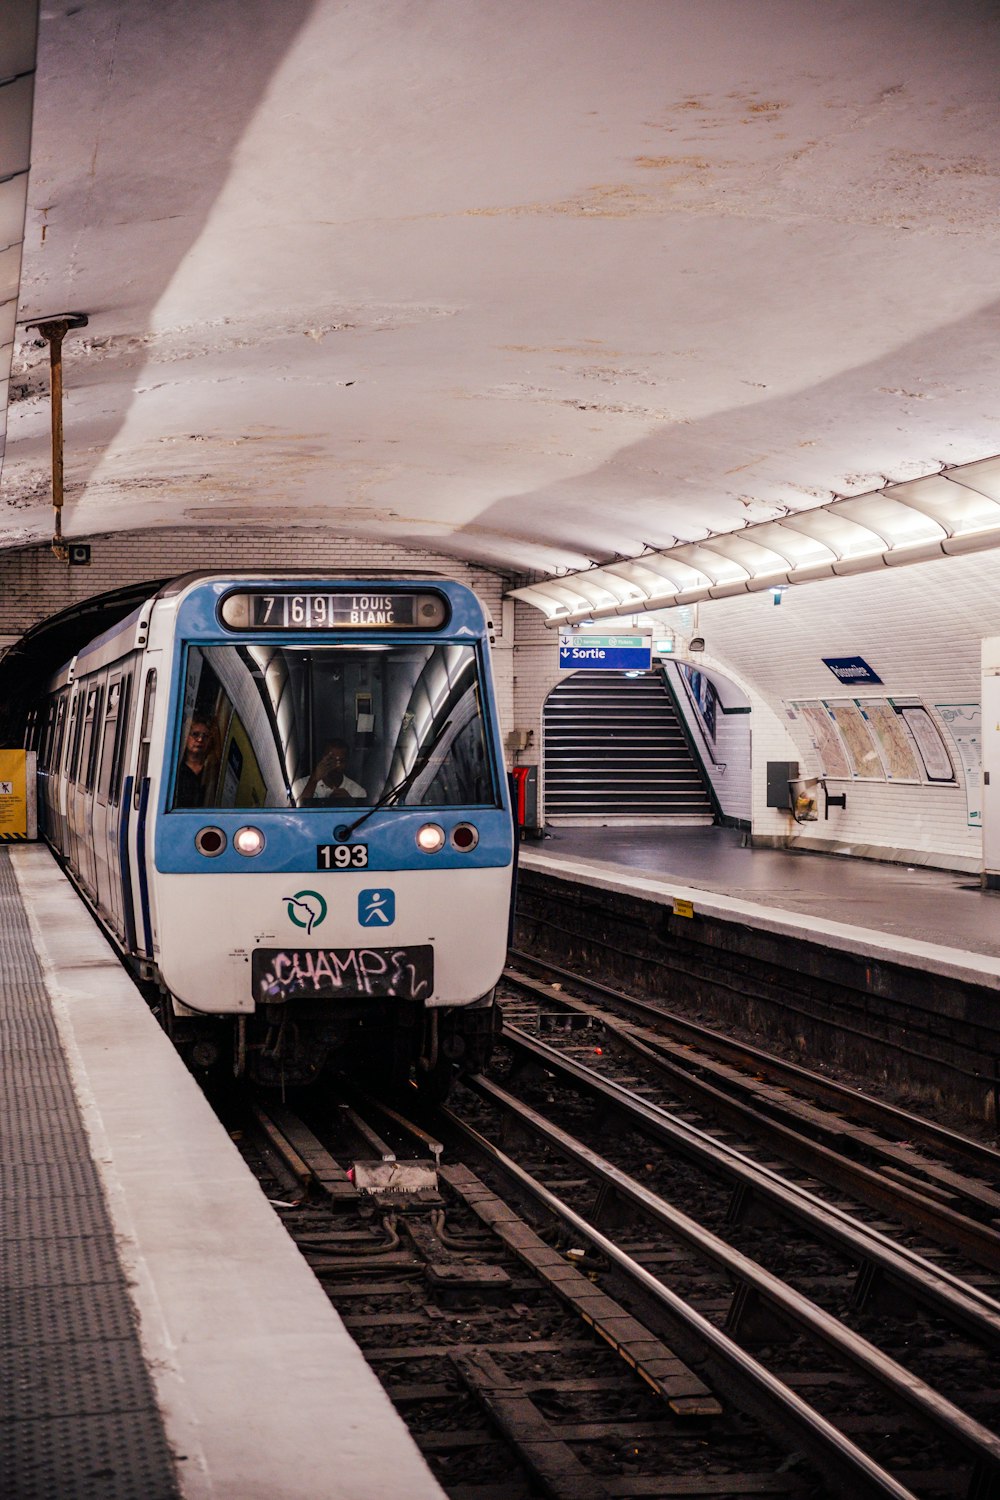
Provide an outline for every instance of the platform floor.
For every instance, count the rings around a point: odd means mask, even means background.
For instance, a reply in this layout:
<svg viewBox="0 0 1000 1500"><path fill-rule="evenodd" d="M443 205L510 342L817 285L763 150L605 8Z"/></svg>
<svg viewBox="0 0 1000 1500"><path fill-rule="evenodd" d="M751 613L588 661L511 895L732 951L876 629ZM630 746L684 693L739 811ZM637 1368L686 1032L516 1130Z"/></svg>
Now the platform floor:
<svg viewBox="0 0 1000 1500"><path fill-rule="evenodd" d="M740 830L715 827L559 827L546 830L544 838L522 843L521 860L531 868L590 868L592 882L599 883L602 869L618 880L641 879L662 896L691 896L718 911L776 930L811 934L837 945L864 945L923 967L969 970L969 976L1000 989L1000 893L982 891L974 875L901 866L829 854L744 847Z"/></svg>
<svg viewBox="0 0 1000 1500"><path fill-rule="evenodd" d="M9 1500L362 1500L401 1494L421 1500L444 1497L387 1396L188 1073L46 848L24 845L0 850L0 1360L0 1497Z"/></svg>

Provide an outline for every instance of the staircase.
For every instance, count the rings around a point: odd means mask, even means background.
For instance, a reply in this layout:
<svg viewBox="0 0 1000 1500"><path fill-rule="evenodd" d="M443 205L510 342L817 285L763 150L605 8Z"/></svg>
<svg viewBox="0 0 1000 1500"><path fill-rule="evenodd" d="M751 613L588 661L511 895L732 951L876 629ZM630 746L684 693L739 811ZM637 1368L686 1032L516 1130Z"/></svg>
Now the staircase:
<svg viewBox="0 0 1000 1500"><path fill-rule="evenodd" d="M711 823L714 815L702 772L693 759L661 672L653 670L631 678L624 672L580 671L560 683L549 696L544 709L545 781L545 817L550 823L633 822Z"/></svg>

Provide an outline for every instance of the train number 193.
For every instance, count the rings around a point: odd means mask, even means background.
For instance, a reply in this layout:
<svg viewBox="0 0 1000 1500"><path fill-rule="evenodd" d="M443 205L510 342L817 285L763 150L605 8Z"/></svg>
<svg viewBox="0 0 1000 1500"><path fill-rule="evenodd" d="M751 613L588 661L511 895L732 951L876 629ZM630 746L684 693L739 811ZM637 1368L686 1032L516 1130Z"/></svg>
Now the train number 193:
<svg viewBox="0 0 1000 1500"><path fill-rule="evenodd" d="M368 864L368 845L360 844L322 844L317 846L317 870L336 870L352 868L365 868Z"/></svg>

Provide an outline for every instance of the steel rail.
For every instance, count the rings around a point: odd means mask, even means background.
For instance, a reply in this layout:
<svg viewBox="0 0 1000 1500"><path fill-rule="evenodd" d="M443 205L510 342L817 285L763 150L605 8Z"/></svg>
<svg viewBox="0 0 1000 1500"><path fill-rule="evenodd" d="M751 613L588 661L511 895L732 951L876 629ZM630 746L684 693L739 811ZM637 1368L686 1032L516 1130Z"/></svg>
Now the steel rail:
<svg viewBox="0 0 1000 1500"><path fill-rule="evenodd" d="M653 1298L669 1322L698 1344L711 1364L735 1387L745 1404L762 1412L765 1420L777 1420L785 1430L790 1430L807 1455L821 1467L846 1500L917 1500L912 1491L907 1489L832 1424L729 1337L675 1293L447 1106L440 1106L440 1112L461 1135L544 1208L596 1250L645 1293ZM479 1074L469 1083L486 1084Z"/></svg>
<svg viewBox="0 0 1000 1500"><path fill-rule="evenodd" d="M990 1270L1000 1271L1000 1235L988 1225L943 1203L921 1190L918 1178L906 1183L887 1179L875 1167L847 1158L785 1123L757 1111L755 1117L759 1131L771 1133L799 1165L813 1171L823 1162L829 1180L843 1190L853 1192L875 1206L915 1217L921 1228L951 1249L960 1248ZM596 1017L626 1047L636 1052L660 1072L670 1075L686 1090L710 1100L712 1108L744 1121L748 1110L733 1093L694 1072L691 1067L659 1052L655 1036L647 1040L636 1034L631 1024L604 1017L585 1002L559 996L559 1001L570 1010Z"/></svg>
<svg viewBox="0 0 1000 1500"><path fill-rule="evenodd" d="M600 982L575 973L549 961L512 949L509 956L574 984L622 1008L689 1041L698 1041L721 1057L744 1063L773 1081L802 1087L808 1094L821 1095L838 1103L847 1111L883 1127L888 1120L909 1139L918 1139L1000 1172L1000 1150L831 1079L814 1075L807 1069L746 1043L741 1043L652 1002L633 997ZM505 976L519 984L520 976L512 970Z"/></svg>
<svg viewBox="0 0 1000 1500"><path fill-rule="evenodd" d="M604 1158L481 1075L474 1075L467 1083L499 1109L528 1127L541 1139L663 1227L672 1236L756 1293L765 1305L821 1343L965 1451L976 1464L1000 1482L1000 1437L966 1414L915 1375L861 1337L847 1331L839 1321L758 1264L726 1244Z"/></svg>
<svg viewBox="0 0 1000 1500"><path fill-rule="evenodd" d="M639 1098L622 1086L515 1027L505 1027L505 1042L602 1098L628 1117L629 1122L651 1133L657 1140L680 1146L697 1159L722 1170L767 1199L783 1213L822 1238L872 1265L912 1295L950 1318L958 1326L990 1348L1000 1349L1000 1302L945 1270L932 1265L909 1247L895 1243L879 1231L852 1219L847 1212L817 1197L799 1184L788 1182L773 1169L751 1161L738 1148L722 1142L652 1102Z"/></svg>
<svg viewBox="0 0 1000 1500"><path fill-rule="evenodd" d="M668 957L645 954L645 965L696 983L706 983L714 990L744 999L749 992L759 1004L806 1022L823 1024L829 1032L854 1038L867 1046L882 1046L901 1058L935 1066L938 1074L945 1072L966 1084L985 1089L993 1101L995 1115L1000 1119L1000 1077L983 1073L978 1066L969 1066L942 1056L939 1048L930 1051L879 1035L847 1020L837 1023L800 1004L800 994L794 987L795 973L791 970L779 971L757 981L752 989L750 978L735 971L728 972L717 963L703 957L701 970L682 964L675 953ZM577 941L580 936L579 930L533 912L525 919L534 925L546 927L564 940ZM635 961L635 950L607 939L593 938L594 943L606 952ZM855 988L847 981L822 981L828 988L851 991ZM926 1027L913 1033L918 1040L925 1040L929 1049L935 1039ZM979 1057L983 1042L976 1053L971 1041L963 1045L964 1052ZM979 1036L986 1037L985 1027L971 1023ZM641 927L641 923L633 919L632 926Z"/></svg>

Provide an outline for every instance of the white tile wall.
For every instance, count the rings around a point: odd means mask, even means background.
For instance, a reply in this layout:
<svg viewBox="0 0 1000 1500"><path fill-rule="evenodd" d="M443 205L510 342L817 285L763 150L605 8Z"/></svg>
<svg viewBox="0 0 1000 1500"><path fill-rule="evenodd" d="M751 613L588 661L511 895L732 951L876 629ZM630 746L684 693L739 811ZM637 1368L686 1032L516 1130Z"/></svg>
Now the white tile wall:
<svg viewBox="0 0 1000 1500"><path fill-rule="evenodd" d="M503 638L502 596L506 581L499 573L427 551L407 551L393 544L355 537L338 537L325 528L291 528L284 532L195 528L72 538L92 545L92 564L71 567L55 558L47 545L0 552L0 636L17 637L33 625L77 603L134 582L181 575L189 571L249 567L308 569L390 574L397 569L440 574L463 582L475 590L495 625L494 668L502 723L512 722L511 640Z"/></svg>
<svg viewBox="0 0 1000 1500"><path fill-rule="evenodd" d="M408 551L391 544L355 537L339 538L325 529L289 529L285 532L194 528L72 538L92 545L92 564L74 568L55 559L48 545L0 552L0 634L23 632L32 625L77 603L136 581L168 577L202 569L263 566L363 572L425 569L469 583L480 597L500 630L503 578L497 573L428 551Z"/></svg>
<svg viewBox="0 0 1000 1500"><path fill-rule="evenodd" d="M724 809L738 817L749 804L755 837L832 842L844 851L978 869L981 832L968 826L964 782L952 787L850 783L846 810L831 810L829 821L798 826L785 814L765 807L766 761L798 760L805 775L818 769L812 747L786 715L787 700L848 696L822 662L824 656L863 656L882 678L886 696L915 696L926 704L980 701L980 637L1000 634L1000 553L987 553L790 588L777 608L766 593L700 604L697 630L707 643L696 664L733 681L746 692L753 706L749 758L738 742L746 718L723 716L727 770ZM541 614L519 601L501 607L502 575L427 551L417 552L372 540L336 537L319 528L277 534L242 530L146 532L91 538L92 566L70 569L43 546L0 553L0 636L14 635L70 605L128 582L203 568L257 565L392 571L393 567L424 568L469 582L492 613L496 628L494 667L504 729L532 734L528 747L509 756L511 764L543 764L542 711L545 698L561 678L556 631L546 630ZM691 622L678 617L679 630L690 635Z"/></svg>
<svg viewBox="0 0 1000 1500"><path fill-rule="evenodd" d="M721 703L717 711L714 759L696 713L677 670L678 662L674 659L667 661L667 669L672 681L675 696L692 736L701 747L703 764L725 816L747 822L751 820L751 713L723 713ZM716 685L720 680L717 674L706 673ZM699 662L699 670L706 670Z"/></svg>
<svg viewBox="0 0 1000 1500"><path fill-rule="evenodd" d="M790 588L775 607L768 592L700 604L696 632L705 637L706 650L690 660L712 674L728 678L744 690L752 703L750 755L736 743L727 744L724 811L751 818L755 838L830 847L867 856L978 870L982 835L968 824L964 773L956 755L957 784L908 786L880 783L831 784L831 792L847 791L846 809L833 809L816 823L796 825L787 813L766 808L766 767L769 760L797 760L804 775L818 772L817 758L800 722L788 721L787 701L850 696L823 663L823 656L863 656L885 684L865 691L900 698L910 695L929 705L980 701L980 637L1000 634L1000 553L984 553ZM556 635L528 605L516 604L513 700L514 724L534 731L534 744L516 759L542 765L542 706L559 678ZM689 611L661 615L685 640L694 630ZM734 721L724 719L725 735Z"/></svg>
<svg viewBox="0 0 1000 1500"><path fill-rule="evenodd" d="M787 701L851 696L823 663L822 657L862 656L884 683L857 690L858 695L914 696L928 705L980 701L980 637L1000 633L1000 553L984 553L790 588L776 608L767 593L701 604L698 629L706 640L706 656L753 695L753 826L755 835L789 833L794 840L830 842L843 851L963 869L979 868L981 834L968 824L964 777L958 757L953 755L959 780L956 786L831 783L831 792L847 791L846 810L831 809L829 819L814 823L800 826L763 807L766 760L798 759L804 774L816 774L819 764L801 723L787 721ZM771 711L772 723L767 725L763 709Z"/></svg>

